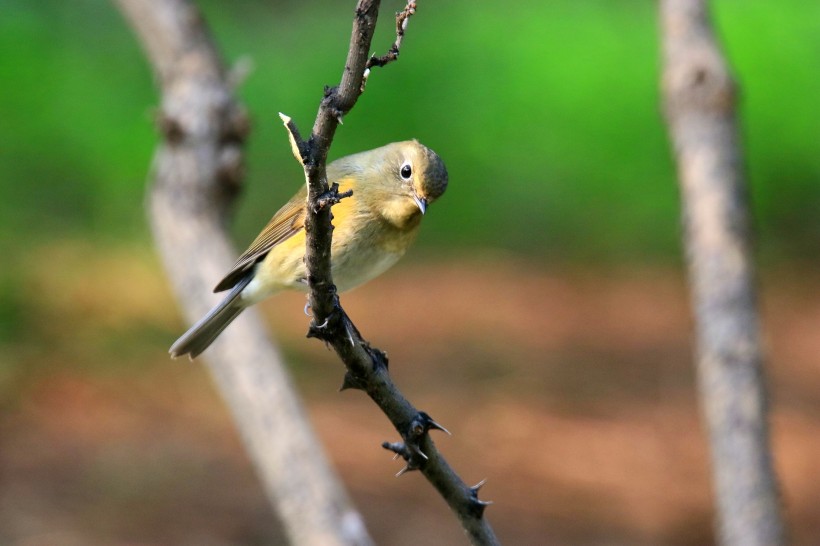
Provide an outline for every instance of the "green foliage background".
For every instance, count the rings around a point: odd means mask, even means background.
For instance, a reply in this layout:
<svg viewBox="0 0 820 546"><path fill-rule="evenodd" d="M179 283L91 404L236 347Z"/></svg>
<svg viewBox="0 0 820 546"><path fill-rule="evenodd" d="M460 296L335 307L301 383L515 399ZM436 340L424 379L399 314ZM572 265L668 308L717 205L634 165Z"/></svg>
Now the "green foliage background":
<svg viewBox="0 0 820 546"><path fill-rule="evenodd" d="M333 157L414 136L437 150L448 161L452 188L430 213L420 244L430 251L455 248L497 247L556 262L579 261L603 264L678 260L677 192L659 105L659 53L656 2L633 0L495 2L422 2L405 43L400 63L376 72L363 99L345 121L331 152ZM134 37L112 4L99 0L0 0L0 240L11 256L33 244L71 235L107 243L148 238L142 208L145 179L156 137L151 120L158 100L146 61ZM723 0L714 2L716 21L743 90L742 124L762 252L767 261L815 260L820 226L820 155L817 148L820 131L820 3L808 0ZM246 198L241 201L236 226L238 245L243 245L302 181L300 171L292 159L276 112L286 111L306 130L313 119L323 85L337 82L349 34L351 9L349 2L244 1L230 2L200 1L227 60L249 57L256 68L240 90L255 123L249 146ZM385 51L391 40L390 25L382 25L373 49ZM391 1L382 8L388 17L402 2Z"/></svg>

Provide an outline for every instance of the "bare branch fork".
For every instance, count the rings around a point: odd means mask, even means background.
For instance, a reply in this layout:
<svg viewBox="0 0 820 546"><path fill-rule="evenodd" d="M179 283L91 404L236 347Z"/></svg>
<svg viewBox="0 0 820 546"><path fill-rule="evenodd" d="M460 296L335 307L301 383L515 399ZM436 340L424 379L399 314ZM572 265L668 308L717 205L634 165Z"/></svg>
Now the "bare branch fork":
<svg viewBox="0 0 820 546"><path fill-rule="evenodd" d="M712 29L705 0L662 0L660 4L664 57L663 86L665 112L677 162L684 217L684 235L697 334L697 367L702 411L709 431L719 528L719 543L725 546L776 546L786 543L777 484L770 451L764 371L764 357L759 336L759 324L755 293L747 196L735 113L736 89Z"/></svg>
<svg viewBox="0 0 820 546"><path fill-rule="evenodd" d="M332 232L331 207L346 195L338 193L338 185L328 186L326 174L326 159L334 134L343 117L352 109L362 92L371 67L384 65L397 59L408 20L415 12L415 2L410 2L396 17L397 38L386 55L379 57L368 55L378 16L380 0L359 0L356 7L349 50L340 85L326 88L309 140L303 140L293 120L282 114L295 155L303 167L308 187L308 214L305 227L307 237L305 258L308 273L309 301L313 316L307 336L323 340L334 349L347 368L342 389L358 389L367 393L386 415L402 437L402 442L382 444L385 448L402 457L407 464L398 474L418 469L439 492L457 516L473 544L487 545L499 543L483 515L488 502L478 499L478 492L483 482L471 488L455 473L436 448L428 433L432 429L445 430L425 413L418 410L402 395L389 376L387 355L366 342L341 306L332 280L330 255Z"/></svg>

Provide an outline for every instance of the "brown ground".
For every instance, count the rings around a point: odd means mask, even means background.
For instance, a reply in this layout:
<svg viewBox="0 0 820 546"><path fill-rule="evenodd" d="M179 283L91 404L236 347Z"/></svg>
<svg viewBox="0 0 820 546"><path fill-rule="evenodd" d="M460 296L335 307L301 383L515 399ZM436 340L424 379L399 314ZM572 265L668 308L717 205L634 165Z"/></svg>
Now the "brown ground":
<svg viewBox="0 0 820 546"><path fill-rule="evenodd" d="M496 502L486 512L504 544L649 545L702 545L712 543L710 487L706 448L698 420L691 367L688 311L682 278L670 271L626 270L605 272L547 271L496 256L479 261L403 267L342 299L365 336L390 353L392 374L408 397L455 433L435 436L439 448L468 482L489 479L481 495ZM20 296L27 303L12 341L0 347L1 440L0 544L27 546L122 545L250 545L278 543L282 538L225 412L202 367L168 359L164 351L181 328L157 268L144 250L100 259L83 246L47 250L59 270L29 270L30 281ZM392 476L402 466L378 445L397 436L371 403L358 392L336 393L342 374L340 364L319 342L304 339L303 296L293 293L268 302L264 307L290 361L318 430L379 544L401 546L467 544L452 516L419 475ZM765 279L764 307L773 389L775 453L795 545L814 545L820 540L820 303L817 278L782 274Z"/></svg>

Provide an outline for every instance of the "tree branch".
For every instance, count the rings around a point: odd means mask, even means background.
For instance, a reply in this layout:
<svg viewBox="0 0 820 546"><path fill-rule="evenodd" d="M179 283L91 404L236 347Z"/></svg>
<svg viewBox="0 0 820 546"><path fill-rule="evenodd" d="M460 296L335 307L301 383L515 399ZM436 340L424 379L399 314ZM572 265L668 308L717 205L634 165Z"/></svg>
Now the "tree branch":
<svg viewBox="0 0 820 546"><path fill-rule="evenodd" d="M775 546L785 543L777 483L770 454L765 385L751 251L747 190L744 178L735 112L737 91L710 25L705 0L661 0L664 59L663 88L666 115L677 161L683 206L684 234L697 334L697 366L702 410L709 430L718 512L720 543L727 546Z"/></svg>
<svg viewBox="0 0 820 546"><path fill-rule="evenodd" d="M376 66L382 67L392 62L397 60L400 53L401 44L410 19L415 13L416 7L416 3L409 0L404 9L396 14L396 38L393 44L385 55L379 56L374 55L369 58L366 64L361 89L363 92L372 67Z"/></svg>
<svg viewBox="0 0 820 546"><path fill-rule="evenodd" d="M340 305L331 277L330 254L332 233L331 205L344 196L338 194L338 187L328 187L325 165L329 147L341 119L355 104L362 92L366 70L390 61L367 60L378 16L379 0L359 0L356 7L349 50L340 85L326 89L309 140L304 142L292 121L284 116L294 150L304 169L309 192L308 213L306 221L306 261L310 291L308 300L314 315L308 335L322 340L332 346L347 368L343 388L355 388L365 391L387 416L400 434L403 442L383 445L406 460L405 471L419 470L439 492L457 516L473 544L488 545L499 544L483 513L488 503L478 499L479 485L471 488L463 482L437 450L428 433L432 429L443 429L426 414L418 410L406 400L389 376L386 354L366 342ZM396 59L408 18L415 12L415 2L409 2L406 8L397 15L397 38L386 58Z"/></svg>
<svg viewBox="0 0 820 546"><path fill-rule="evenodd" d="M215 280L231 267L236 254L224 230L226 218L242 177L242 145L250 126L243 108L237 103L220 60L199 12L184 0L116 0L120 8L136 31L158 76L163 95L158 122L166 140L156 150L149 199L151 225L165 268L188 319L193 322L208 311L214 301L202 296L210 293ZM277 509L292 543L303 545L368 545L372 543L358 515L330 467L295 394L275 348L269 341L258 314L250 309L237 319L237 325L225 331L204 357L219 391L227 402L269 498Z"/></svg>

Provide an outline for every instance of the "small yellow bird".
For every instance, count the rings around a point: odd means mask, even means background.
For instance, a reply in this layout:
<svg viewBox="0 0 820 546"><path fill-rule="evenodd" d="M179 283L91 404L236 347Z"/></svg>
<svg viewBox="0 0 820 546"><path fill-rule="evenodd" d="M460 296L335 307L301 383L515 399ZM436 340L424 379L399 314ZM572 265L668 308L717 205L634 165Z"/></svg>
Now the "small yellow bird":
<svg viewBox="0 0 820 546"><path fill-rule="evenodd" d="M341 200L333 209L334 223L331 252L331 270L333 279L339 291L345 291L370 280L387 270L402 256L416 237L422 216L429 205L443 194L448 184L448 175L445 165L437 154L415 140L385 145L379 148L338 159L327 166L328 183L338 182L341 192L353 190L352 196ZM226 298L177 340L168 350L173 358L187 354L192 359L201 354L244 309L280 291L290 289L307 290L305 259L305 227L307 188L303 188L279 210L213 291L218 292L231 289Z"/></svg>

